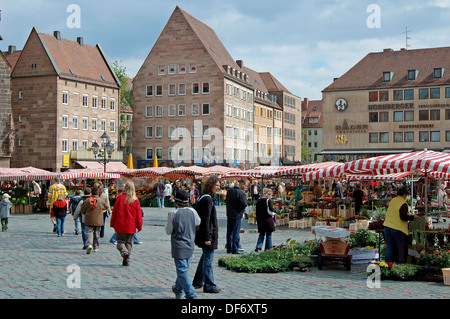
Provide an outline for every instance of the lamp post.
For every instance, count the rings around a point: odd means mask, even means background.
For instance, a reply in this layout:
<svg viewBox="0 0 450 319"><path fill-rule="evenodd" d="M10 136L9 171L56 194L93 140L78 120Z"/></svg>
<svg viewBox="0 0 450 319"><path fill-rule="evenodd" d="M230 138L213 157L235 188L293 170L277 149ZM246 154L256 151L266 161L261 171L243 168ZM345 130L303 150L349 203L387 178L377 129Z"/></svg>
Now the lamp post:
<svg viewBox="0 0 450 319"><path fill-rule="evenodd" d="M112 156L112 152L114 151L114 147L110 140L110 138L106 132L105 131L101 137L102 141L102 149L100 149L100 146L95 140L92 144L91 148L94 154L94 158L97 159L97 153L99 157L103 157L104 172L106 176L106 174L107 170L106 166L109 161L110 161ZM104 184L106 188L106 177L105 178Z"/></svg>

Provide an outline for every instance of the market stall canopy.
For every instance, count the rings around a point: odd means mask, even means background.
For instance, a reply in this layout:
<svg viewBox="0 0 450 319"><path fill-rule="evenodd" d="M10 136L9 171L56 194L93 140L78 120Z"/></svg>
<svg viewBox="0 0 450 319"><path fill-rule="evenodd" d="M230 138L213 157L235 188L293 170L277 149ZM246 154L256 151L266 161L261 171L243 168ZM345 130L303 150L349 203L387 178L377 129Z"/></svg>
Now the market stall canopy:
<svg viewBox="0 0 450 319"><path fill-rule="evenodd" d="M77 162L82 168L89 169L104 169L104 167L103 163L95 161L77 161ZM106 165L107 172L116 172L127 169L127 167L124 163L120 162L108 162Z"/></svg>
<svg viewBox="0 0 450 319"><path fill-rule="evenodd" d="M422 173L415 171L411 171L407 172L392 173L372 174L348 174L346 175L346 179L351 180L377 180L396 181L401 180L406 178L412 175L413 174L423 175Z"/></svg>
<svg viewBox="0 0 450 319"><path fill-rule="evenodd" d="M60 174L60 178L63 179L89 178L90 179L116 179L121 177L121 175L122 174L106 172L106 174L103 169L72 169Z"/></svg>
<svg viewBox="0 0 450 319"><path fill-rule="evenodd" d="M369 174L375 175L377 170L385 169L392 170L388 173L395 173L419 170L431 171L448 174L450 173L450 154L446 153L425 150L423 151L418 151L411 153L394 154L363 159L345 163L329 168L321 169L317 171L311 172L303 175L303 180L308 181L329 177L340 177L347 173L348 174L354 173L359 174L366 172Z"/></svg>
<svg viewBox="0 0 450 319"><path fill-rule="evenodd" d="M276 175L280 176L287 175L300 175L309 172L315 171L320 169L329 168L336 166L343 164L342 163L330 161L331 162L324 162L318 163L308 164L297 166L290 166L284 167L277 172Z"/></svg>
<svg viewBox="0 0 450 319"><path fill-rule="evenodd" d="M51 180L56 177L60 177L62 179L64 179L71 174L50 172L42 169L31 167L25 167L21 168L0 168L0 180L5 181L11 181L40 180Z"/></svg>
<svg viewBox="0 0 450 319"><path fill-rule="evenodd" d="M224 175L223 178L239 177L246 178L250 177L253 178L270 178L276 176L278 172L286 168L286 166L259 166L252 169L243 171L233 172Z"/></svg>

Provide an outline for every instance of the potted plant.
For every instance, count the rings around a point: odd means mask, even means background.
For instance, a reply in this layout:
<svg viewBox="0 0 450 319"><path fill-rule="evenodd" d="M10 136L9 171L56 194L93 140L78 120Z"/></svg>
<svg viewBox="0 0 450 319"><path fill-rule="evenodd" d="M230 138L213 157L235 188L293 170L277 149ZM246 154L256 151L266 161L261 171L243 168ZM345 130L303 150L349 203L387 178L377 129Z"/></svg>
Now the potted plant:
<svg viewBox="0 0 450 319"><path fill-rule="evenodd" d="M418 265L410 264L396 264L394 263L390 271L393 278L395 280L409 281L414 279L417 273L420 268Z"/></svg>

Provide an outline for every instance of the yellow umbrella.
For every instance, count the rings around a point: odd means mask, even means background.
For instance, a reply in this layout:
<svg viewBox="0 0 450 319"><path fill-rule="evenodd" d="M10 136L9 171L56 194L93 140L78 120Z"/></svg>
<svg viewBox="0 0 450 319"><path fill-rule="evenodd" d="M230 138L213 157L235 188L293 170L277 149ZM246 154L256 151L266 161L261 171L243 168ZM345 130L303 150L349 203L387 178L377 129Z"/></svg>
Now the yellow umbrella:
<svg viewBox="0 0 450 319"><path fill-rule="evenodd" d="M158 161L156 155L154 158L153 167L158 167Z"/></svg>
<svg viewBox="0 0 450 319"><path fill-rule="evenodd" d="M127 167L129 169L133 169L133 161L132 154L130 153L128 158Z"/></svg>

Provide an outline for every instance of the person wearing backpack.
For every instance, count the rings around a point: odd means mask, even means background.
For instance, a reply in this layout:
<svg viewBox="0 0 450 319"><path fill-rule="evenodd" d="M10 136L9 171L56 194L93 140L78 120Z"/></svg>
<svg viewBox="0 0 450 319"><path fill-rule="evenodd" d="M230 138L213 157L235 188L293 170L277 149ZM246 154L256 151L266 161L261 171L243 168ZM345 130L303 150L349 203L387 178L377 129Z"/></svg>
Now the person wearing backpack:
<svg viewBox="0 0 450 319"><path fill-rule="evenodd" d="M204 186L204 195L202 195L194 206L201 220L200 226L196 233L195 244L202 249L202 255L199 261L193 281L194 288L203 288L203 293L218 293L222 291L214 282L213 272L214 252L218 247L218 227L217 214L214 200L212 196L218 193L221 187L219 179L215 176L209 177Z"/></svg>
<svg viewBox="0 0 450 319"><path fill-rule="evenodd" d="M95 187L91 189L92 196L84 200L80 211L83 216L84 222L86 226L85 233L86 231L86 243L88 247L86 253L90 254L93 248L94 252L98 251L101 226L103 226L104 222L103 213L108 207L105 201L99 198L99 189Z"/></svg>
<svg viewBox="0 0 450 319"><path fill-rule="evenodd" d="M72 215L73 217L75 213L75 211L79 203L82 199L81 196L81 192L80 190L76 190L75 192L75 196L71 197L69 203L69 210ZM74 218L75 230L75 235L77 235L81 233L81 222L79 217L79 215L77 219Z"/></svg>

